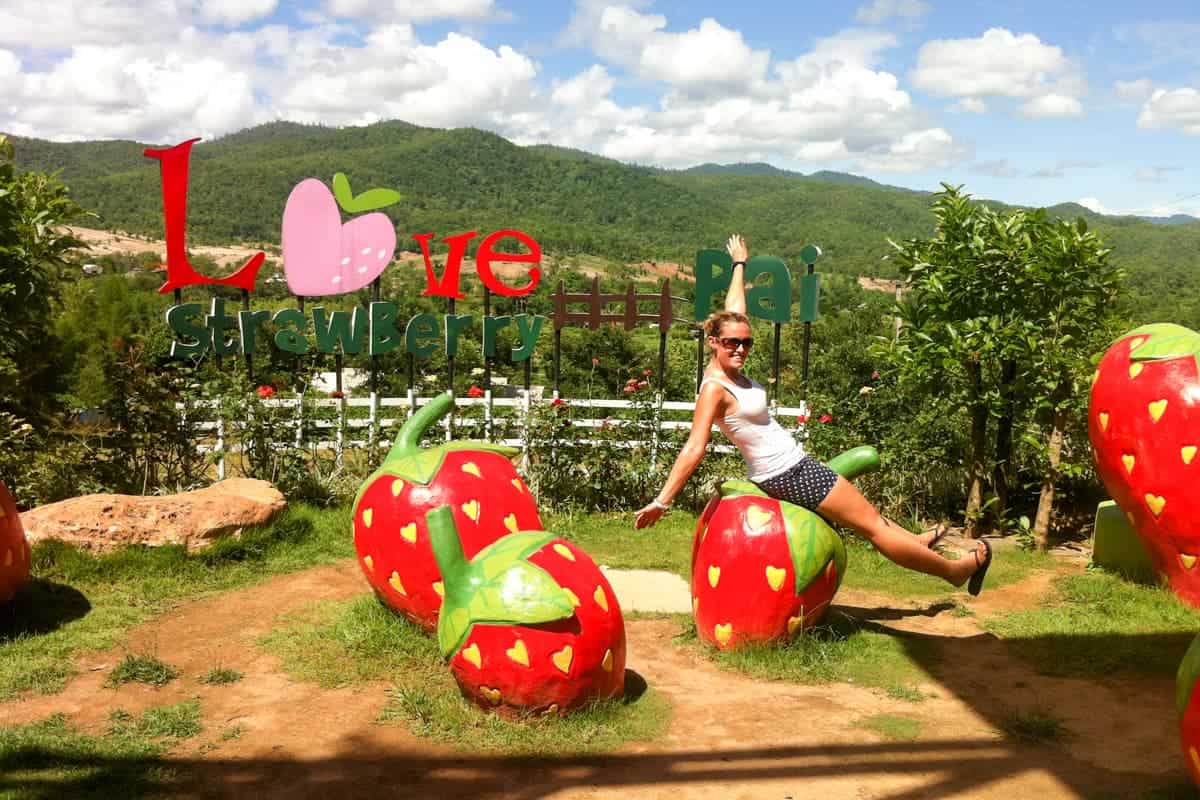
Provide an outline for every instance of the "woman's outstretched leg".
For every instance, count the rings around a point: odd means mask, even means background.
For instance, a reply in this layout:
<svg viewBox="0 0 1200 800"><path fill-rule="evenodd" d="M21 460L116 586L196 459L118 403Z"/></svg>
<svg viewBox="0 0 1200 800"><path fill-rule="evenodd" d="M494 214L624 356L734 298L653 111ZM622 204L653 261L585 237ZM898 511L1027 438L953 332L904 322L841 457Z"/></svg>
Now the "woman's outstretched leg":
<svg viewBox="0 0 1200 800"><path fill-rule="evenodd" d="M956 586L961 586L971 577L986 556L984 546L980 544L975 558L949 560L927 547L923 537L916 536L885 517L845 478L838 477L834 487L817 508L818 513L837 524L851 529L868 540L887 558L903 567L939 577Z"/></svg>

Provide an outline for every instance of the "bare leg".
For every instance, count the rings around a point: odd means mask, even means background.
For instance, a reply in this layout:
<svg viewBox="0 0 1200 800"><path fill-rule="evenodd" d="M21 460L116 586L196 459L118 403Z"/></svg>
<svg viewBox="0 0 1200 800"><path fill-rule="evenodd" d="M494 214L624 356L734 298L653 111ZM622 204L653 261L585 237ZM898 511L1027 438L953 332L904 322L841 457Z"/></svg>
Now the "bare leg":
<svg viewBox="0 0 1200 800"><path fill-rule="evenodd" d="M839 477L833 489L817 509L818 513L841 526L848 527L871 542L883 555L900 566L939 577L956 586L964 584L976 570L985 553L981 544L976 558L964 558L952 561L929 549L921 536L917 536L884 517L848 480Z"/></svg>

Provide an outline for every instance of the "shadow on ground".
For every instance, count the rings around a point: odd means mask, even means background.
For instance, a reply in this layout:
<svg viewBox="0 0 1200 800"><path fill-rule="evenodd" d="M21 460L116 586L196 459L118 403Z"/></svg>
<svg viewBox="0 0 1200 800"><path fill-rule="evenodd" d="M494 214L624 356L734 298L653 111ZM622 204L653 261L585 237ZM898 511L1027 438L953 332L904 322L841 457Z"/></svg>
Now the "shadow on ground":
<svg viewBox="0 0 1200 800"><path fill-rule="evenodd" d="M34 578L16 594L12 601L0 608L0 644L22 636L41 635L53 632L70 622L81 618L91 611L91 605L86 596L72 586L47 580Z"/></svg>

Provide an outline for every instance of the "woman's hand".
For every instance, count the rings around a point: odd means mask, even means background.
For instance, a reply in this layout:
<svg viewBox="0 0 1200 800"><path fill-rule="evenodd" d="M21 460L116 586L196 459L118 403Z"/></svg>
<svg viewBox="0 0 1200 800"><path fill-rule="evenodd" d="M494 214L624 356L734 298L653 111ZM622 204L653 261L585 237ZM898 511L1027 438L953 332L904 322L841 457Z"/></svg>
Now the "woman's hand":
<svg viewBox="0 0 1200 800"><path fill-rule="evenodd" d="M748 253L747 245L743 237L738 234L734 234L729 237L726 245L727 251L735 262L746 262Z"/></svg>
<svg viewBox="0 0 1200 800"><path fill-rule="evenodd" d="M656 502L652 502L635 513L635 529L642 529L652 526L657 523L666 512L666 508Z"/></svg>

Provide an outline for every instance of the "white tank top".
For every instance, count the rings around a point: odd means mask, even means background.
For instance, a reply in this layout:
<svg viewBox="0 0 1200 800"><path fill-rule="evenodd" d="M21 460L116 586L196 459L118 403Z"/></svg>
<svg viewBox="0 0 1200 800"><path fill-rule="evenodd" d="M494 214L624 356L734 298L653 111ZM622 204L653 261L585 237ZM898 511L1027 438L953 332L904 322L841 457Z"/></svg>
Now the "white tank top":
<svg viewBox="0 0 1200 800"><path fill-rule="evenodd" d="M785 472L804 458L805 452L802 446L769 415L767 404L767 394L764 388L752 379L750 387L742 387L719 378L705 377L700 387L709 382L718 383L729 391L737 401L737 408L735 412L717 421L718 427L738 448L746 463L750 481L761 481Z"/></svg>

